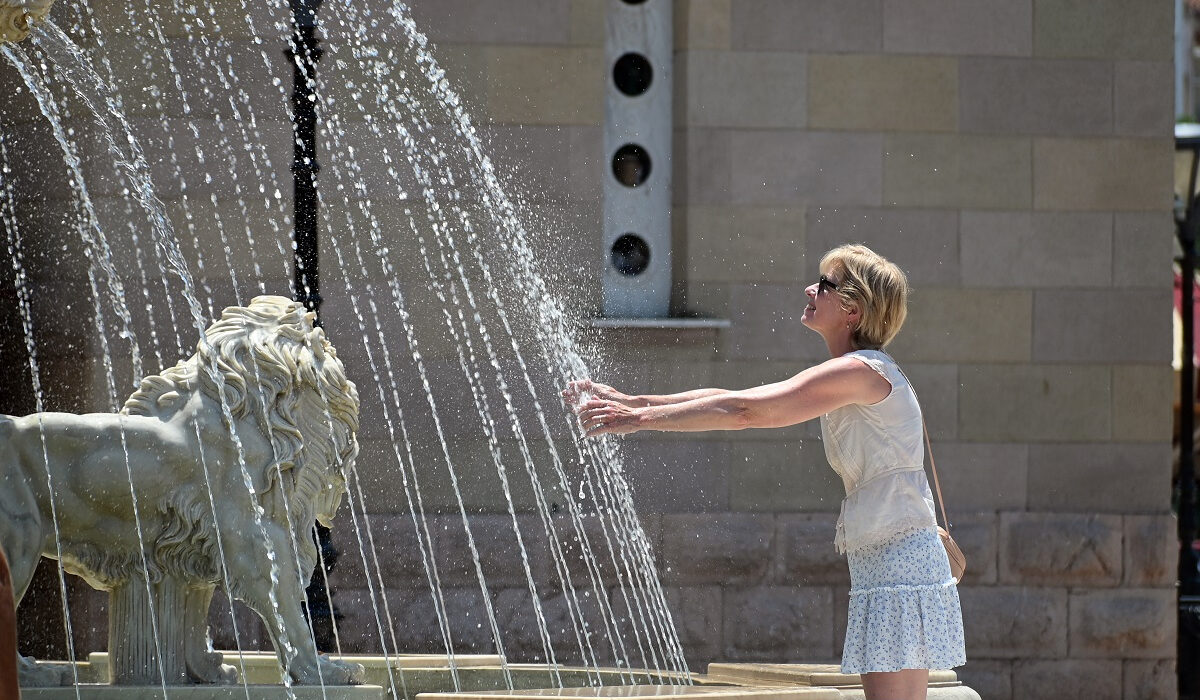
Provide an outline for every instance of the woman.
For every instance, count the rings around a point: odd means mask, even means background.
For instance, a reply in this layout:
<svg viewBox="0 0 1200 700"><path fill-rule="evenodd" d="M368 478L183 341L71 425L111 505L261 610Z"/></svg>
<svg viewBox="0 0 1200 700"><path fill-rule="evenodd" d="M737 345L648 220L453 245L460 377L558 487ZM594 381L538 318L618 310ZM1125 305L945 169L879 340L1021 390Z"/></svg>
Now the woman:
<svg viewBox="0 0 1200 700"><path fill-rule="evenodd" d="M828 252L820 262L820 279L805 290L808 300L801 323L823 336L831 358L786 380L741 391L703 389L665 396L630 396L592 380L573 381L563 393L580 418L588 436L631 433L642 430L695 431L783 427L820 417L826 455L848 491L836 527L835 546L847 555L852 583L842 671L861 674L867 700L913 700L926 698L929 669L948 669L966 663L958 590L936 530L933 499L923 469L923 423L917 399L899 366L881 349L895 337L905 319L908 287L904 273L895 265L862 245L845 245Z"/></svg>

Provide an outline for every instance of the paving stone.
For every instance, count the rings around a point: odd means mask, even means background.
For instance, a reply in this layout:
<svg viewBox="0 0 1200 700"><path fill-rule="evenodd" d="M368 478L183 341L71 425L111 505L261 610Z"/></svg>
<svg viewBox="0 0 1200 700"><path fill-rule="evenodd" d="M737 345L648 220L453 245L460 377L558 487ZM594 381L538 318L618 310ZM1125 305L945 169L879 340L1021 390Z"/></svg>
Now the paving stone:
<svg viewBox="0 0 1200 700"><path fill-rule="evenodd" d="M732 5L732 44L735 49L768 50L864 52L877 51L882 47L882 33L883 3L879 0L815 0L799 3L788 0L736 0Z"/></svg>
<svg viewBox="0 0 1200 700"><path fill-rule="evenodd" d="M1168 507L1170 455L1168 445L1164 443L1151 444L1101 442L1095 443L1033 445L1030 449L1029 508L1050 511L1060 510L1109 513L1159 512Z"/></svg>
<svg viewBox="0 0 1200 700"><path fill-rule="evenodd" d="M963 586L959 590L968 647L977 658L1063 658L1067 651L1068 594L1065 589L1017 587Z"/></svg>
<svg viewBox="0 0 1200 700"><path fill-rule="evenodd" d="M782 514L778 516L776 536L779 553L773 576L778 583L808 586L818 584L849 585L849 574L845 556L838 553L833 545L833 536L837 519L834 513L820 514Z"/></svg>
<svg viewBox="0 0 1200 700"><path fill-rule="evenodd" d="M1000 517L1000 582L1008 584L1070 586L1117 586L1122 580L1122 521L1121 516L1060 513L1002 513Z"/></svg>
<svg viewBox="0 0 1200 700"><path fill-rule="evenodd" d="M726 636L725 653L729 659L742 660L770 658L784 648L790 658L827 657L832 644L833 612L830 588L801 588L787 586L783 587L761 587L744 590L726 590L724 628Z"/></svg>
<svg viewBox="0 0 1200 700"><path fill-rule="evenodd" d="M762 581L768 570L773 548L774 518L770 516L735 513L717 514L675 514L664 516L661 576L664 581L673 585L700 585L710 583L733 585Z"/></svg>
<svg viewBox="0 0 1200 700"><path fill-rule="evenodd" d="M1124 586L1172 586L1177 576L1179 541L1176 533L1177 521L1171 514L1154 515L1124 515Z"/></svg>
<svg viewBox="0 0 1200 700"><path fill-rule="evenodd" d="M933 132L954 131L958 125L958 81L957 60L940 57L900 57L892 55L816 54L809 58L808 100L809 122L812 128L872 131L912 131Z"/></svg>
<svg viewBox="0 0 1200 700"><path fill-rule="evenodd" d="M1118 700L1122 697L1120 665L1107 661L1097 661L1078 659L1018 661L1013 664L1012 677L1013 698L1018 698L1091 700L1104 698Z"/></svg>
<svg viewBox="0 0 1200 700"><path fill-rule="evenodd" d="M1032 0L997 3L986 0L891 0L884 5L883 24L883 43L885 53L928 54L977 56L982 55L1004 55L1027 56L1032 52L1033 36Z"/></svg>
<svg viewBox="0 0 1200 700"><path fill-rule="evenodd" d="M1169 658L1175 655L1176 631L1176 593L1173 588L1151 589L1131 589L1109 590L1076 590L1071 593L1070 610L1070 635L1072 655L1087 658Z"/></svg>

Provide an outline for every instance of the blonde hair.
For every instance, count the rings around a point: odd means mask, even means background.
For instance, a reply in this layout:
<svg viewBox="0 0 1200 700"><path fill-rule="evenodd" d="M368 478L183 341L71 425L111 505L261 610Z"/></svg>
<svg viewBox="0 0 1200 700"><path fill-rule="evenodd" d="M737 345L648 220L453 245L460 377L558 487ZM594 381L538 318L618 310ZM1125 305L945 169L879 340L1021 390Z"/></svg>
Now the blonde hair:
<svg viewBox="0 0 1200 700"><path fill-rule="evenodd" d="M821 274L832 274L838 283L836 292L845 308L857 308L860 312L858 324L853 333L853 341L857 349L881 349L893 339L904 323L907 313L908 282L905 274L898 266L863 245L847 244L830 250L820 259Z"/></svg>

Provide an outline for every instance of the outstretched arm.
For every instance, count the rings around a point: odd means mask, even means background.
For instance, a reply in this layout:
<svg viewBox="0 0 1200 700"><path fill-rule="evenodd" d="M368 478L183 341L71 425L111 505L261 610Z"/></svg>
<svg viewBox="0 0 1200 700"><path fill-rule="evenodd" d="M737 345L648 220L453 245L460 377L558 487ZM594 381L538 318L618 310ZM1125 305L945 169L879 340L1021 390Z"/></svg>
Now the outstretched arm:
<svg viewBox="0 0 1200 700"><path fill-rule="evenodd" d="M673 404L641 407L631 407L618 402L600 399L587 402L577 411L589 436L611 433L622 434L645 430L682 431L732 430L781 427L806 421L852 403L874 404L886 397L891 389L890 383L873 370L854 358L833 358L806 370L787 380L745 390L706 395Z"/></svg>
<svg viewBox="0 0 1200 700"><path fill-rule="evenodd" d="M562 393L564 400L573 407L585 395L598 400L614 401L632 407L642 407L670 405L710 396L732 393L728 390L716 388L706 388L666 395L631 395L625 394L608 385L588 379L571 381Z"/></svg>

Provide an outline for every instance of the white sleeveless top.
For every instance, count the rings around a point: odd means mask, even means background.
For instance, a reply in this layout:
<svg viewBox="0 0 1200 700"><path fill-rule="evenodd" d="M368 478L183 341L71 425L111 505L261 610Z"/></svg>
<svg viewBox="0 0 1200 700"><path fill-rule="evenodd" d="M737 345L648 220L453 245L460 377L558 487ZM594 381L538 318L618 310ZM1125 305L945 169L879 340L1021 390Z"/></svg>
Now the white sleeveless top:
<svg viewBox="0 0 1200 700"><path fill-rule="evenodd" d="M837 524L835 544L839 553L878 543L905 531L936 527L933 497L923 469L923 426L920 407L908 382L893 359L882 351L860 350L845 355L859 360L876 371L891 384L892 389L886 398L872 405L851 404L821 416L822 437L828 461L843 480L846 492Z"/></svg>

